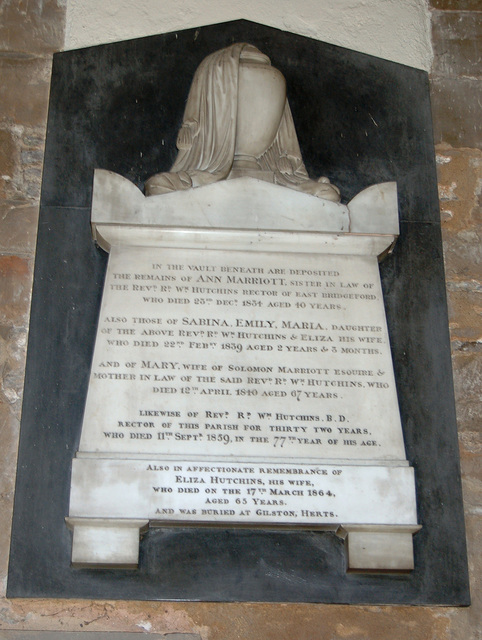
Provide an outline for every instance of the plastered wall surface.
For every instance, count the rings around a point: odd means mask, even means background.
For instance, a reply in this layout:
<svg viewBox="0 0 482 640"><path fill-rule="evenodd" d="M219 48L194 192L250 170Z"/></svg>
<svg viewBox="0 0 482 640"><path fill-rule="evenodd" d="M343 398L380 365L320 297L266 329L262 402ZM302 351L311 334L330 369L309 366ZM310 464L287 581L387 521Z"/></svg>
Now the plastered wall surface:
<svg viewBox="0 0 482 640"><path fill-rule="evenodd" d="M482 281L481 237L482 154L477 103L481 94L480 46L482 9L479 0L306 0L300 2L249 0L245 2L182 0L177 3L148 0L1 0L0 5L0 526L0 640L62 637L64 631L86 633L85 638L117 638L116 632L147 634L167 640L302 639L480 640L482 627L481 604L481 497ZM473 605L469 608L381 607L310 605L110 602L75 600L6 600L5 592L27 332L36 225L46 124L51 56L52 51L142 36L242 17L431 71L440 193L465 508Z"/></svg>
<svg viewBox="0 0 482 640"><path fill-rule="evenodd" d="M243 18L288 31L423 69L430 70L432 51L430 36L430 15L425 0L323 0L234 0L211 0L207 2L188 0L169 2L165 0L143 0L137 3L130 0L110 0L106 3L95 0L70 0L67 4L67 17L65 41L65 48L70 49L150 35Z"/></svg>

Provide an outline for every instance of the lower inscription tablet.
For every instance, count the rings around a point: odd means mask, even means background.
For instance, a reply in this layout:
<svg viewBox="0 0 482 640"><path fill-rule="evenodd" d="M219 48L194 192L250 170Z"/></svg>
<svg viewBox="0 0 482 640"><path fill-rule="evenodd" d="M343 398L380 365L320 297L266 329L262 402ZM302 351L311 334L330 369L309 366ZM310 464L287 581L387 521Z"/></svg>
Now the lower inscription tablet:
<svg viewBox="0 0 482 640"><path fill-rule="evenodd" d="M388 183L367 188L346 206L247 177L147 198L129 181L107 171L96 171L92 212L94 239L110 253L79 450L73 462L69 525L73 532L72 562L77 566L137 566L139 535L146 526L188 524L216 526L283 527L331 530L346 538L349 570L405 571L413 568L412 534L418 530L413 471L406 461L377 260L388 252L398 233L396 184Z"/></svg>

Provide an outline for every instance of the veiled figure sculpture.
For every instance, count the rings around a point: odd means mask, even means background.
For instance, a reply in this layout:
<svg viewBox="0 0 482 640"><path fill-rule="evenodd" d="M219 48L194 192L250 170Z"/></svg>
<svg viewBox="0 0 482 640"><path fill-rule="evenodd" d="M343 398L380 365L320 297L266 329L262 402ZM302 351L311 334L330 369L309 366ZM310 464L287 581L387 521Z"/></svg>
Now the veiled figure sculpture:
<svg viewBox="0 0 482 640"><path fill-rule="evenodd" d="M202 186L222 180L250 176L336 202L340 201L340 191L326 178L310 179L303 162L292 116L286 95L286 82L281 72L271 66L270 59L251 44L237 43L207 56L196 70L188 97L182 124L177 137L178 155L170 171L156 174L147 180L145 187L146 195L155 195Z"/></svg>

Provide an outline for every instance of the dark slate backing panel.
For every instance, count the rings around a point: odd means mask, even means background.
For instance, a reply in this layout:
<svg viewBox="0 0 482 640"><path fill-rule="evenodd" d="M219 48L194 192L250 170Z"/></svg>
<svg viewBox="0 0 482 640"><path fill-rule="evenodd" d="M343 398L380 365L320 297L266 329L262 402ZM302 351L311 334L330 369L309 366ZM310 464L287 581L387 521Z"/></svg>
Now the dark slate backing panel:
<svg viewBox="0 0 482 640"><path fill-rule="evenodd" d="M79 597L90 598L429 604L469 604L469 594L442 254L427 75L421 71L246 21L235 22L57 54L54 62L31 319L8 586L8 597ZM72 569L70 565L71 538L63 520L68 511L71 461L78 444L107 256L92 243L89 221L93 171L96 167L114 170L140 185L156 171L168 169L175 156L175 140L194 71L206 55L235 41L249 41L268 54L287 79L290 102L306 166L312 176L327 175L341 188L345 202L369 184L396 179L399 188L401 235L393 254L380 265L408 458L416 471L419 520L424 527L414 538L416 571L403 575L346 574L344 543L333 534L299 531L218 529L177 527L150 530L141 542L139 571Z"/></svg>

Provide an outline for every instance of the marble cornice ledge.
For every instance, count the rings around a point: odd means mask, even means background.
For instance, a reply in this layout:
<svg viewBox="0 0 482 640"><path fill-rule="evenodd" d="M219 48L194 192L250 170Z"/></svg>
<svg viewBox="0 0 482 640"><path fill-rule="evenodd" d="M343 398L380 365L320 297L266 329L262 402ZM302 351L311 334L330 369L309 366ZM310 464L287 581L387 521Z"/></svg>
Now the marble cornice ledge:
<svg viewBox="0 0 482 640"><path fill-rule="evenodd" d="M92 206L92 227L94 239L106 251L119 245L254 251L277 251L361 255L384 255L391 247L399 234L397 190L395 182L376 184L362 191L346 205L335 203L283 187L248 177L225 181L194 189L147 197L130 181L113 172L97 169L95 173Z"/></svg>

